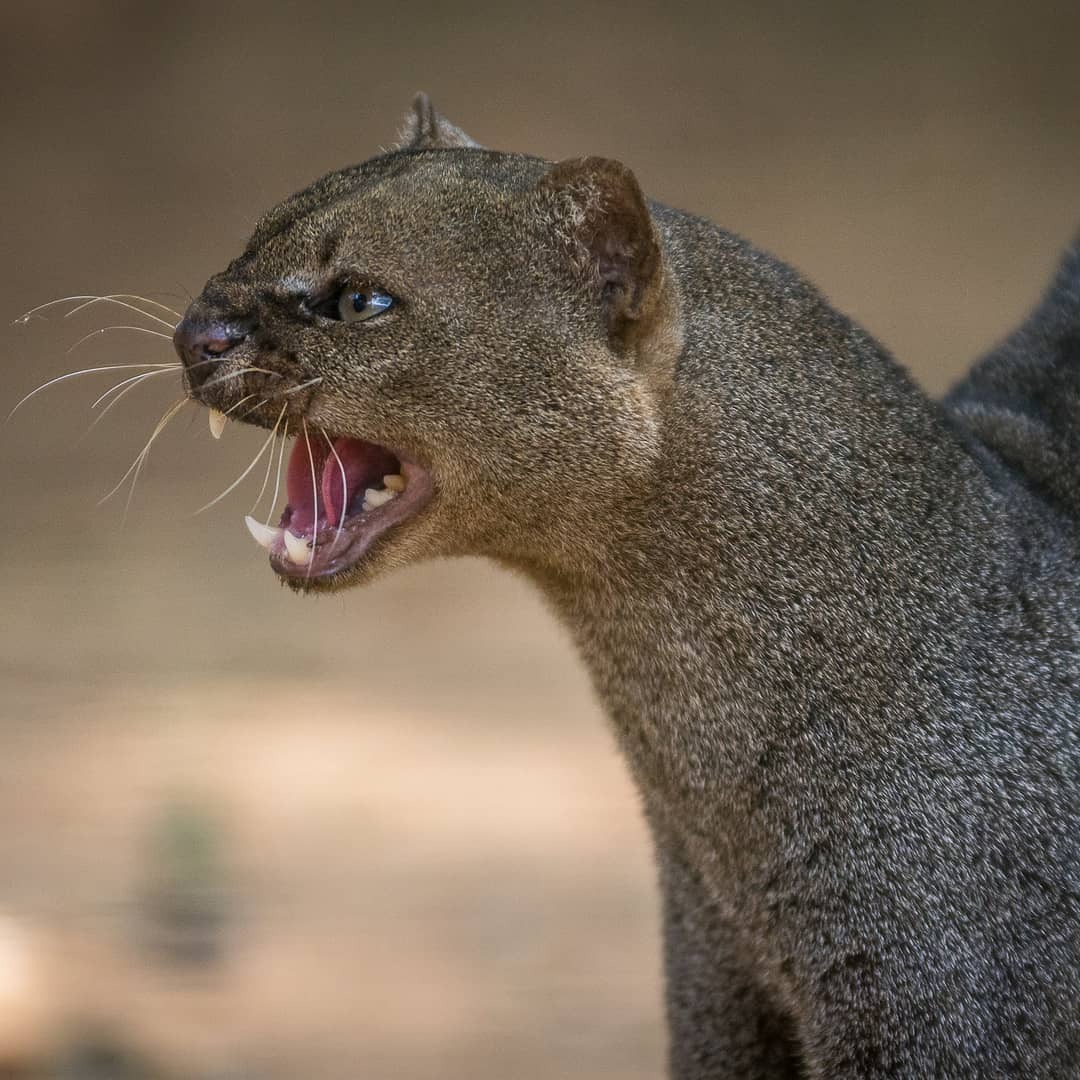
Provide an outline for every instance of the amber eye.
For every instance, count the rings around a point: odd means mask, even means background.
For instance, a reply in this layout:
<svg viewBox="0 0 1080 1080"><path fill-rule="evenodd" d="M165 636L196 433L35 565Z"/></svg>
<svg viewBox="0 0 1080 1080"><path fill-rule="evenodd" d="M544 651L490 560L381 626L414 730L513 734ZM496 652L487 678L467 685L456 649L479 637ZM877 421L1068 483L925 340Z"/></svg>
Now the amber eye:
<svg viewBox="0 0 1080 1080"><path fill-rule="evenodd" d="M373 318L390 308L394 301L390 295L377 289L365 291L346 289L338 296L337 307L338 317L344 322L364 321Z"/></svg>

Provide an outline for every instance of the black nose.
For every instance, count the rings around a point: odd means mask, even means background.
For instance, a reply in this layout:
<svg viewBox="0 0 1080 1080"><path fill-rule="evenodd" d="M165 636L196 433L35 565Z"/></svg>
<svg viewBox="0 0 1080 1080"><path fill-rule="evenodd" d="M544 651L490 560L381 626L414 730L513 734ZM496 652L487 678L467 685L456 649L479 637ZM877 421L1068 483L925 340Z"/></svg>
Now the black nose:
<svg viewBox="0 0 1080 1080"><path fill-rule="evenodd" d="M235 326L221 323L201 323L185 317L175 329L173 337L174 346L184 367L190 386L195 389L211 376L218 362L224 359L228 353L246 339L247 334Z"/></svg>

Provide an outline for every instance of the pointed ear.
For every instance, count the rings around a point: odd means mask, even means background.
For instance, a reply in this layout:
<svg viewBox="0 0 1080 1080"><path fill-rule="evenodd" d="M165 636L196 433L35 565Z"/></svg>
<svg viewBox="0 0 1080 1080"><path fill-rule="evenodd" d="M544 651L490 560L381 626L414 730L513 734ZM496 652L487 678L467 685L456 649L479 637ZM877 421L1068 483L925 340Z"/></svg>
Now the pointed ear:
<svg viewBox="0 0 1080 1080"><path fill-rule="evenodd" d="M617 161L595 157L567 160L554 165L541 181L539 192L553 204L556 233L569 246L572 258L596 291L606 315L612 341L626 341L651 321L663 293L663 260L658 236L637 180L629 169Z"/></svg>
<svg viewBox="0 0 1080 1080"><path fill-rule="evenodd" d="M426 94L422 92L415 97L410 112L406 115L399 136L398 149L460 148L480 146L466 134L439 114Z"/></svg>

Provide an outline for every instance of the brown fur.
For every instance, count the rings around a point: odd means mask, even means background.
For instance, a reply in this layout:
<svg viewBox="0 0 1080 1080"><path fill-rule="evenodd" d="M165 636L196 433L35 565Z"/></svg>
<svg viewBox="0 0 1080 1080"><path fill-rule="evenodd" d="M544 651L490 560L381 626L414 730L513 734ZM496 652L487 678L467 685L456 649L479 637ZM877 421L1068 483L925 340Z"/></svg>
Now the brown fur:
<svg viewBox="0 0 1080 1080"><path fill-rule="evenodd" d="M485 555L530 576L574 635L636 778L656 841L664 898L672 1074L680 1078L1075 1076L1080 1060L1080 855L1076 832L1080 717L1080 544L1075 506L1059 497L1077 411L1080 275L1064 281L1026 331L1047 356L1010 383L1008 357L993 362L946 406L928 400L879 346L790 270L705 221L646 201L624 165L592 158L558 164L481 149L419 98L398 151L327 176L267 214L242 257L208 283L188 317L242 325L249 339L223 366L256 360L282 377L249 374L200 397L223 409L253 391L272 396L255 421L272 425L274 389L322 376L318 390L293 397L290 419L406 450L431 469L437 494L419 516L381 537L363 561L328 587L360 584L393 567L440 555ZM341 276L385 288L401 302L370 324L321 324L301 312L303 293ZM1050 375L1074 398L1024 425ZM993 377L995 401L981 408L980 385Z"/></svg>

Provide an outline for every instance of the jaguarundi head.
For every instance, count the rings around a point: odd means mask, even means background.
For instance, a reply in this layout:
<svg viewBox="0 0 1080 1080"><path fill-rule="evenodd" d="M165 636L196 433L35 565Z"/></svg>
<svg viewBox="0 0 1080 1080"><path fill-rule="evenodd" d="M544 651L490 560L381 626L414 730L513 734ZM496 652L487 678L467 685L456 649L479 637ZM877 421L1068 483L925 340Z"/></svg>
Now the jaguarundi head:
<svg viewBox="0 0 1080 1080"><path fill-rule="evenodd" d="M593 157L554 164L528 156L485 150L440 116L422 94L415 102L398 149L326 176L265 214L241 256L209 280L174 332L189 396L211 408L212 427L225 415L295 438L286 468L287 505L276 525L248 521L279 577L300 590L332 589L365 581L390 567L437 555L485 554L512 561L580 561L603 542L603 505L637 497L657 452L656 400L668 382L679 342L678 301L655 225L634 175L618 162Z"/></svg>

